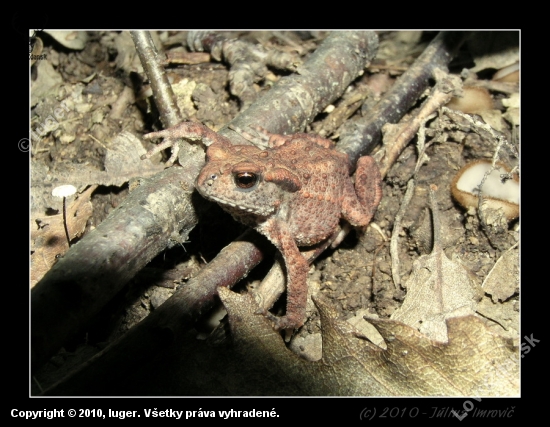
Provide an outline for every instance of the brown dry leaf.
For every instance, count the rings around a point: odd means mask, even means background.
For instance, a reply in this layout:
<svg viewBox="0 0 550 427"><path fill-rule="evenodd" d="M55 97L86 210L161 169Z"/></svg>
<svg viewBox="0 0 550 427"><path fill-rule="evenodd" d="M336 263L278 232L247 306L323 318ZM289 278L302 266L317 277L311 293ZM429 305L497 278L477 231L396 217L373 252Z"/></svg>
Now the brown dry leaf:
<svg viewBox="0 0 550 427"><path fill-rule="evenodd" d="M275 332L264 316L254 314L258 307L250 295L240 295L223 288L218 292L228 312L234 342L233 351L223 354L228 366L238 360L238 374L224 379L227 388L253 395L322 395L409 396L519 396L519 377L518 348L513 347L512 342L490 332L481 319L471 316L447 320L449 344L436 343L409 326L392 320L371 320L387 343L387 350L382 350L366 340L357 339L353 326L336 319L336 313L323 300L315 300L321 315L323 347L323 358L315 363L303 360L286 348L279 334ZM228 380L233 386L227 387Z"/></svg>
<svg viewBox="0 0 550 427"><path fill-rule="evenodd" d="M520 333L520 324L519 301L512 299L503 303L499 302L496 303L492 302L490 297L486 296L478 303L477 309L477 313L485 318L494 322L487 325L493 332L502 336L514 340L515 344L519 343Z"/></svg>
<svg viewBox="0 0 550 427"><path fill-rule="evenodd" d="M64 254L68 248L63 221L63 213L51 216L31 218L31 267L31 289L55 263L57 257ZM85 228L87 221L91 217L93 209L90 199L93 192L97 187L97 185L89 188L83 193L67 207L67 226L69 233L71 239L81 235Z"/></svg>
<svg viewBox="0 0 550 427"><path fill-rule="evenodd" d="M48 97L53 97L57 96L57 93L62 82L62 77L53 67L49 61L40 61L35 65L37 68L37 77L35 81L31 81L31 107L36 105L41 100Z"/></svg>
<svg viewBox="0 0 550 427"><path fill-rule="evenodd" d="M519 311L519 301L514 296L519 293L519 251L516 244L497 260L494 266L485 279L482 287L486 294L477 307L477 312L486 318L496 322L491 327L494 332L506 337L519 341L520 320Z"/></svg>
<svg viewBox="0 0 550 427"><path fill-rule="evenodd" d="M146 153L141 142L136 136L129 132L123 131L115 137L113 141L109 146L105 159L105 171L99 184L106 185L114 185L119 186L133 178L146 177L162 171L165 165L156 163L148 159L142 160L140 156Z"/></svg>
<svg viewBox="0 0 550 427"><path fill-rule="evenodd" d="M476 306L483 294L482 289L472 281L468 273L461 265L448 259L438 243L434 243L434 248L431 254L422 256L413 264L413 270L406 284L407 295L402 306L392 314L391 319L402 322L417 329L429 338L443 343L447 342L447 329L446 320L451 318L472 315L476 312Z"/></svg>
<svg viewBox="0 0 550 427"><path fill-rule="evenodd" d="M355 316L347 320L356 330L358 332L358 336L366 339L383 349L387 349L387 347L384 340L378 331L369 321L371 319L376 320L380 319L377 314L371 313L369 309L362 310L358 310Z"/></svg>
<svg viewBox="0 0 550 427"><path fill-rule="evenodd" d="M482 286L484 291L491 296L494 303L498 301L503 302L519 291L519 250L515 247L505 252L497 261L495 265L486 278Z"/></svg>

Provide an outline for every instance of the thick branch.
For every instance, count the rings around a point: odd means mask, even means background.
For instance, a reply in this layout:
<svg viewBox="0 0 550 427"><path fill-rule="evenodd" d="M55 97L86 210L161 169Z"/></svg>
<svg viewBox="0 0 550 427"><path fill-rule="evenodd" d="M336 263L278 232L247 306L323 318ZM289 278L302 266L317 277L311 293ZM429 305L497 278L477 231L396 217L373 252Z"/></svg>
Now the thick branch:
<svg viewBox="0 0 550 427"><path fill-rule="evenodd" d="M330 34L320 47L315 51L304 65L298 68L297 73L282 79L265 95L231 122L234 127L246 130L251 124L259 125L272 133L283 134L301 131L328 105L340 97L349 84L363 72L365 66L374 58L378 48L378 37L372 32L335 32ZM240 144L250 144L239 134L233 141ZM227 126L220 132L226 136Z"/></svg>
<svg viewBox="0 0 550 427"><path fill-rule="evenodd" d="M169 238L185 238L197 222L192 205L188 203L197 171L170 168L157 175L153 181L144 183L131 192L124 202L82 240L71 247L64 257L53 267L31 291L31 369L37 368L45 362L72 336L81 330L123 287L133 276L170 243ZM169 199L170 203L162 202Z"/></svg>

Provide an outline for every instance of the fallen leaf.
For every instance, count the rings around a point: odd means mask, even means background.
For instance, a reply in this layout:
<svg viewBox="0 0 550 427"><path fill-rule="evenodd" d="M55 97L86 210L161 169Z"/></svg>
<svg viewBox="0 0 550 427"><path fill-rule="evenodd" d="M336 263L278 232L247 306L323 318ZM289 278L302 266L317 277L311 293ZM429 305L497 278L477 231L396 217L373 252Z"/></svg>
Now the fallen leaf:
<svg viewBox="0 0 550 427"><path fill-rule="evenodd" d="M519 252L516 246L505 252L496 262L493 268L486 277L482 286L484 291L492 297L493 302L501 301L505 301L513 295L519 290Z"/></svg>
<svg viewBox="0 0 550 427"><path fill-rule="evenodd" d="M519 376L518 349L511 342L489 331L483 321L473 316L448 319L448 344L435 342L409 326L393 320L371 320L386 342L387 350L383 350L368 341L356 337L355 330L350 324L339 320L330 305L321 299L315 299L321 316L323 358L317 362L306 361L287 349L280 335L274 331L266 318L255 313L257 305L250 295L240 295L221 287L218 293L228 312L234 344L228 353L224 353L224 369L234 371L230 381L238 380L230 388L236 390L246 388L245 393L256 395L422 396L519 396ZM234 356L239 360L237 372L225 365L232 365ZM209 375L217 375L210 370Z"/></svg>
<svg viewBox="0 0 550 427"><path fill-rule="evenodd" d="M407 325L391 320L371 320L386 342L387 350L382 350L366 340L357 337L355 328L345 321L340 321L330 304L320 299L316 299L322 326L322 359L309 362L288 349L283 340L263 315L255 314L258 306L250 294L238 294L220 287L219 294L228 312L230 331L225 321L205 340L197 340L197 331L183 328L175 329L158 325L144 335L162 350L137 354L130 358L124 369L104 375L102 370L78 370L45 394L54 396L126 395L164 396L369 396L519 396L519 349L512 341L492 333L481 319L471 316L448 320L449 344L434 342Z"/></svg>
<svg viewBox="0 0 550 427"><path fill-rule="evenodd" d="M157 164L147 159L141 160L140 156L146 153L140 140L134 135L127 131L123 131L117 136L109 146L105 159L105 171L99 184L106 185L114 185L119 186L133 178L146 177L164 170L164 164Z"/></svg>
<svg viewBox="0 0 550 427"><path fill-rule="evenodd" d="M391 319L402 322L417 329L429 338L444 343L448 340L446 320L452 318L475 314L477 303L483 294L482 290L471 280L467 271L459 264L448 259L437 241L431 254L421 256L413 265L413 270L405 286L407 290L407 295L401 307L392 314Z"/></svg>
<svg viewBox="0 0 550 427"><path fill-rule="evenodd" d="M31 107L34 107L41 100L48 97L56 97L59 87L62 83L62 77L53 67L49 61L39 61L36 65L37 69L37 77L35 81L31 81Z"/></svg>
<svg viewBox="0 0 550 427"><path fill-rule="evenodd" d="M380 334L377 330L369 321L371 319L378 320L378 315L372 313L367 309L357 311L355 316L346 321L356 328L360 335L383 349L387 349L386 345L384 340Z"/></svg>

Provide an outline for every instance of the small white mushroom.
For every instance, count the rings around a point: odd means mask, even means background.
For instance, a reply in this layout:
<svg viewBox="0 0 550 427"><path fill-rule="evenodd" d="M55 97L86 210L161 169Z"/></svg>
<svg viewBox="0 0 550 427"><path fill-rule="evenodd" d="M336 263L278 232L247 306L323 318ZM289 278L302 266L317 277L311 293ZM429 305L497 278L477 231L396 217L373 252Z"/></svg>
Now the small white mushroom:
<svg viewBox="0 0 550 427"><path fill-rule="evenodd" d="M52 195L55 197L68 197L76 193L77 189L72 185L60 185L62 186L55 187L52 191Z"/></svg>
<svg viewBox="0 0 550 427"><path fill-rule="evenodd" d="M66 198L70 196L75 194L77 190L73 185L60 185L62 186L55 187L52 191L52 195L55 197L59 197L63 198L63 221L65 233L68 245L71 246L70 237L66 217Z"/></svg>
<svg viewBox="0 0 550 427"><path fill-rule="evenodd" d="M511 179L504 179L502 178L508 176L510 171L502 163L497 163L495 169L491 171L492 167L492 162L485 160L476 160L465 165L457 174L453 180L451 186L451 191L454 198L465 208L478 207L480 185L484 182L481 189L484 202L490 209L501 210L504 216L509 220L516 219L519 215L519 180L518 176L514 174Z"/></svg>

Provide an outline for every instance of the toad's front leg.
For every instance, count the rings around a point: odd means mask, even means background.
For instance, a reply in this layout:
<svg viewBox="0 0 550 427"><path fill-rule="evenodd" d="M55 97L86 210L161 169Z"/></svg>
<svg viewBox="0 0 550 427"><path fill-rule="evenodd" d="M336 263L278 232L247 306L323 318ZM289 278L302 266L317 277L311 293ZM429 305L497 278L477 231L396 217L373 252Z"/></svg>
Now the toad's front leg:
<svg viewBox="0 0 550 427"><path fill-rule="evenodd" d="M193 141L201 141L205 146L209 146L215 143L226 145L231 145L230 141L222 135L218 134L202 124L195 122L187 121L167 129L160 131L150 133L144 136L144 139L164 138L163 143L159 144L142 156L142 160L148 158L165 149L171 147L172 151L171 157L166 164L168 166L176 161L179 149L179 139L184 138Z"/></svg>
<svg viewBox="0 0 550 427"><path fill-rule="evenodd" d="M274 323L276 330L293 329L301 327L305 321L307 297L308 290L307 283L307 273L310 265L300 252L293 237L287 227L286 224L278 220L269 220L257 227L258 231L265 235L272 241L282 254L287 274L287 300L286 313L283 317L278 317L268 312L265 315Z"/></svg>

